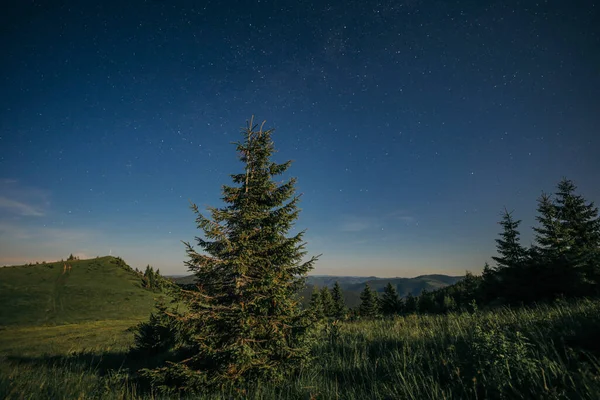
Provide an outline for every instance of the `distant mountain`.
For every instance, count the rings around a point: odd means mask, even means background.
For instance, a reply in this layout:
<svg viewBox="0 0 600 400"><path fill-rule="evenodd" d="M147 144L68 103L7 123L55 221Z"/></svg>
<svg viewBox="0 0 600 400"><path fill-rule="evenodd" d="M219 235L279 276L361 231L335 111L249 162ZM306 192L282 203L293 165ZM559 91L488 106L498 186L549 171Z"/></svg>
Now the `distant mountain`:
<svg viewBox="0 0 600 400"><path fill-rule="evenodd" d="M364 288L367 282L373 290L379 292L383 291L388 282L393 284L401 297L405 297L410 293L416 296L420 294L423 290L431 291L451 285L457 282L463 278L462 276L451 276L439 274L433 274L431 275L424 275L412 278L381 278L372 276L368 277L347 276L311 275L306 278L306 287L300 292L300 296L304 299L303 303L307 303L310 298L314 286L331 288L337 280L342 289L347 306L354 307L360 305L360 293ZM180 285L185 285L192 284L196 281L194 275L180 277L169 277L171 280Z"/></svg>
<svg viewBox="0 0 600 400"><path fill-rule="evenodd" d="M342 288L347 306L354 307L360 305L360 293L364 288L367 282L372 289L378 292L382 292L389 281L394 286L401 297L405 297L410 293L416 296L420 294L423 290L431 291L451 285L457 282L463 278L462 276L452 276L437 274L431 275L424 275L413 278L389 278L367 277L331 276L309 276L307 279L307 287L301 291L301 295L304 299L306 303L310 297L314 286L331 288L337 280Z"/></svg>
<svg viewBox="0 0 600 400"><path fill-rule="evenodd" d="M312 286L316 285L320 287L326 286L330 288L334 285L337 280L342 287L356 284L363 284L368 281L379 279L374 276L367 277L353 276L340 276L318 275L309 275L306 281L307 285L311 285Z"/></svg>
<svg viewBox="0 0 600 400"><path fill-rule="evenodd" d="M170 275L165 277L169 279L179 285L185 285L194 284L196 279L195 275L184 275L186 276L178 275Z"/></svg>

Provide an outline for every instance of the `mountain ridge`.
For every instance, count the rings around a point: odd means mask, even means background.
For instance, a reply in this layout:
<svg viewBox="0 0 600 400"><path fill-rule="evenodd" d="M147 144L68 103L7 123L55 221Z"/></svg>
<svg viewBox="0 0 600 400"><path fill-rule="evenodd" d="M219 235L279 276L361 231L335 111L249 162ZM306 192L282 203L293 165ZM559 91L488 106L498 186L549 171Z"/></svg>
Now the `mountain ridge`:
<svg viewBox="0 0 600 400"><path fill-rule="evenodd" d="M336 281L339 283L343 293L347 307L357 307L360 303L360 293L368 282L370 288L378 292L382 292L387 284L390 283L395 287L400 297L405 297L411 294L416 297L425 290L431 291L451 285L461 280L464 276L453 276L441 274L428 274L410 278L404 278L400 277L392 278L382 278L374 276L363 277L357 276L310 275L306 277L306 285L304 289L299 292L303 300L303 304L308 304L312 291L315 286L319 288L325 287L332 288ZM195 281L194 275L177 278L172 276L166 276L179 285L192 285Z"/></svg>

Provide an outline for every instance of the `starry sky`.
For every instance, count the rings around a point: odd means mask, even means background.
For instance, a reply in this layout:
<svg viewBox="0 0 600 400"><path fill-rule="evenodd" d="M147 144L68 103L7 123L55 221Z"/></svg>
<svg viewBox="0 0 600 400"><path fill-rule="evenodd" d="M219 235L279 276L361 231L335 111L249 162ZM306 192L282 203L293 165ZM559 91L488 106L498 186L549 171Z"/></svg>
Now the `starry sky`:
<svg viewBox="0 0 600 400"><path fill-rule="evenodd" d="M312 273L339 275L413 276L430 273L461 274L468 270L478 273L494 253L500 214L505 206L521 219L524 244L531 243L537 196L553 189L563 175L574 180L587 200L600 201L600 32L600 3L589 1L426 1L422 0L240 1L131 0L123 1L12 0L0 18L0 265L66 258L71 252L83 258L109 254L121 256L133 267L155 266L168 274L186 274L184 244L199 234L188 202L219 207L221 185L230 183L229 175L243 171L233 145L250 115L275 129L276 161L295 160L288 175L298 177L298 191L303 194L297 229L307 228L308 254L324 253Z"/></svg>

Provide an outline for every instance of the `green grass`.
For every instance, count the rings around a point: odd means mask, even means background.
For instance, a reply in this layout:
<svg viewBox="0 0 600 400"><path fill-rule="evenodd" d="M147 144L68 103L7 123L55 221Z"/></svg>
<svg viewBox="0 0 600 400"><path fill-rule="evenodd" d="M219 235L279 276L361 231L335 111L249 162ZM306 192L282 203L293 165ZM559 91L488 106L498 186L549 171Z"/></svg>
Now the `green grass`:
<svg viewBox="0 0 600 400"><path fill-rule="evenodd" d="M79 324L73 324L54 326L20 327L11 327L0 330L0 354L4 356L18 357L59 356L73 354L79 352L88 352L96 354L100 354L111 351L127 351L132 342L131 328L143 319L134 319L132 320L111 320L87 322Z"/></svg>
<svg viewBox="0 0 600 400"><path fill-rule="evenodd" d="M58 262L28 266L6 267L0 269L0 326L25 326L70 324L101 320L125 320L146 318L153 308L156 294L142 288L140 277L113 257L103 257L95 259ZM65 271L64 265L72 267Z"/></svg>
<svg viewBox="0 0 600 400"><path fill-rule="evenodd" d="M392 320L351 322L321 326L318 343L314 347L315 361L312 366L291 377L284 385L260 384L221 393L203 394L193 398L310 399L532 399L600 399L600 301L585 301L517 310L452 314L445 316L409 316ZM127 352L133 336L127 329L135 320L82 323L76 326L7 328L0 333L0 398L163 398L136 379L134 371L150 364L152 360L132 358Z"/></svg>

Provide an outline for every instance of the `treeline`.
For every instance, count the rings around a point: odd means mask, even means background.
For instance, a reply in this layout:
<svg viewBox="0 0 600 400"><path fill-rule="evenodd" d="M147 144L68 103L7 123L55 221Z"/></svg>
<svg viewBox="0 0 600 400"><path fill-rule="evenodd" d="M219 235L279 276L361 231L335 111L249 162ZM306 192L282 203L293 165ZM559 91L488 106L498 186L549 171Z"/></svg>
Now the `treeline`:
<svg viewBox="0 0 600 400"><path fill-rule="evenodd" d="M152 266L148 265L143 273L136 268L135 271L142 279L142 287L150 290L157 291L161 291L169 287L174 287L175 285L165 277L161 275L159 269L154 270Z"/></svg>
<svg viewBox="0 0 600 400"><path fill-rule="evenodd" d="M337 281L332 289L314 287L309 305L314 320L331 319L342 320L347 319L371 318L421 312L429 312L457 310L457 302L454 297L445 292L440 291L430 292L424 290L421 295L416 297L410 294L405 298L401 298L393 285L389 282L381 294L371 288L367 282L360 296L361 302L359 306L352 308L347 306L344 301L342 290ZM448 288L457 293L463 293L462 288L466 283L471 284L481 278L469 274L464 280ZM460 303L468 304L467 300ZM443 306L437 307L438 303Z"/></svg>
<svg viewBox="0 0 600 400"><path fill-rule="evenodd" d="M492 268L487 262L480 277L467 272L465 278L455 284L433 291L424 290L419 296L409 295L405 298L400 298L395 287L389 282L381 296L367 284L361 294L361 305L355 309L347 309L343 303L330 305L333 294L341 299L341 291L337 283L331 294L326 288L313 291L310 307L317 318L340 318L371 317L418 313L441 313L468 310L478 307L491 307L503 305L521 305L550 301L561 298L597 297L600 293L600 221L597 207L576 193L576 187L572 181L563 179L558 185L554 196L543 193L538 200L537 217L538 225L534 227L535 241L528 249L520 243L520 220L514 218L512 212L504 210L500 223L502 230L496 241L498 255L491 258L496 262ZM342 313L334 310L347 310Z"/></svg>
<svg viewBox="0 0 600 400"><path fill-rule="evenodd" d="M600 221L597 207L576 192L576 186L571 180L562 179L554 195L543 193L538 199L534 243L529 247L522 246L520 239L520 220L515 218L512 213L505 209L499 223L502 229L496 241L498 255L491 258L496 262L493 267L486 263L481 277L467 273L464 279L453 285L430 292L424 291L417 297L408 296L404 299L397 299L394 288L389 284L381 300L380 314L425 313L442 313L470 309L474 307L491 307L503 305L522 305L550 301L561 298L597 297L600 293Z"/></svg>

